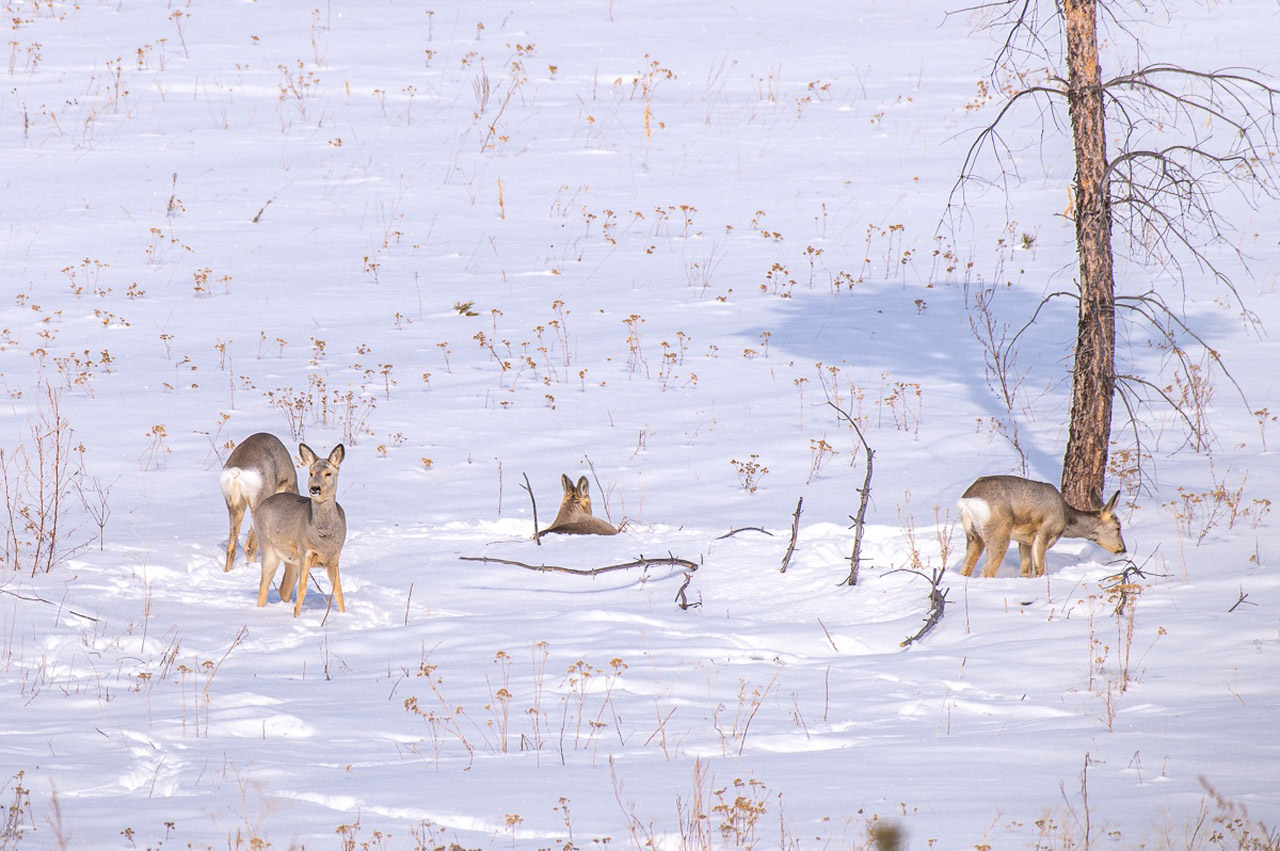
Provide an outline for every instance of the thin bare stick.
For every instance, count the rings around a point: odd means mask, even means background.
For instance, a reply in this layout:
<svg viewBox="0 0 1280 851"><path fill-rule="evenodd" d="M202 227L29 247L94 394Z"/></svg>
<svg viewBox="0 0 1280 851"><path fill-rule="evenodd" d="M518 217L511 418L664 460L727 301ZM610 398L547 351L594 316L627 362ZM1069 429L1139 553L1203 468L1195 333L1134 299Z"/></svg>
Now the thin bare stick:
<svg viewBox="0 0 1280 851"><path fill-rule="evenodd" d="M0 587L0 593L2 593L20 600L45 603L47 605L60 605L50 600L37 596L28 596L10 591ZM93 617L71 609L60 607L59 613L64 611L70 614L80 618L95 622L101 622L99 618Z"/></svg>
<svg viewBox="0 0 1280 851"><path fill-rule="evenodd" d="M251 223L258 224L267 208L274 200L274 198L267 200L254 217L252 218Z"/></svg>
<svg viewBox="0 0 1280 851"><path fill-rule="evenodd" d="M773 533L761 527L744 527L740 528L734 529L720 536L714 540L721 540L729 538L741 532L750 531L757 531L772 537Z"/></svg>
<svg viewBox="0 0 1280 851"><path fill-rule="evenodd" d="M673 707L667 714L665 717L661 717L657 728L644 743L643 747L647 747L658 734L666 732L664 730L665 725L674 713L678 707Z"/></svg>
<svg viewBox="0 0 1280 851"><path fill-rule="evenodd" d="M584 453L584 459L590 469L592 477L595 482L598 494L600 494L601 500L605 513L606 519L611 523L613 522L609 504L608 493L600 482L593 463L589 456Z"/></svg>
<svg viewBox="0 0 1280 851"><path fill-rule="evenodd" d="M838 648L832 636L820 618L819 617L818 622L829 642L835 651L839 652Z"/></svg>
<svg viewBox="0 0 1280 851"><path fill-rule="evenodd" d="M322 616L321 627L325 626L332 607L333 597L332 593L330 593L327 598L325 613L323 617ZM315 585L319 591L318 581Z"/></svg>
<svg viewBox="0 0 1280 851"><path fill-rule="evenodd" d="M538 522L536 501L527 474L523 474L524 482L522 486L528 493L531 501L533 513L534 531L533 539L538 546L541 546L540 535L541 534Z"/></svg>
<svg viewBox="0 0 1280 851"><path fill-rule="evenodd" d="M1238 600L1228 609L1228 613L1234 612L1237 608L1243 604L1246 604L1256 606L1257 604L1247 599L1248 596L1241 587Z"/></svg>
<svg viewBox="0 0 1280 851"><path fill-rule="evenodd" d="M496 126L518 86L514 81L508 90L492 123L488 126L488 132L481 147L480 151L483 152L488 149L490 141L494 136L496 131Z"/></svg>
<svg viewBox="0 0 1280 851"><path fill-rule="evenodd" d="M220 669L222 665L231 653L249 634L248 626L242 626L222 656L214 666L209 670L203 691L203 695L207 706L210 699L210 691L213 679Z"/></svg>
<svg viewBox="0 0 1280 851"><path fill-rule="evenodd" d="M698 566L695 562L670 556L665 558L646 558L642 556L630 562L594 568L574 568L555 565L533 565L517 561L490 557L474 557L462 556L459 560L474 562L504 564L540 572L557 572L583 576L595 576L614 571L639 567L646 568L657 565L673 565L691 572L697 570Z"/></svg>
<svg viewBox="0 0 1280 851"><path fill-rule="evenodd" d="M750 712L747 717L742 729L738 752L740 756L743 752L749 728L754 718L778 679L781 671L780 669L775 671L774 675L764 689L759 698L754 704Z"/></svg>
<svg viewBox="0 0 1280 851"><path fill-rule="evenodd" d="M783 558L780 569L780 573L785 573L795 550L797 542L800 517L803 503L803 496L798 501L794 514L789 545Z"/></svg>

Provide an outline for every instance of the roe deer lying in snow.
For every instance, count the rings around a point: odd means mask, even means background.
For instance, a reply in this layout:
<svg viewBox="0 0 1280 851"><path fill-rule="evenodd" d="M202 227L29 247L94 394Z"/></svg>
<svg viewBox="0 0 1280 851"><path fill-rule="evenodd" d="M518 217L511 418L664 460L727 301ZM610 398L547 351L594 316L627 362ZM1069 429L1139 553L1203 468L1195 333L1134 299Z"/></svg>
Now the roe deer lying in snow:
<svg viewBox="0 0 1280 851"><path fill-rule="evenodd" d="M966 536L966 551L961 571L966 577L971 575L984 549L988 551L987 561L981 575L986 578L995 576L1011 541L1018 542L1021 576L1044 575L1046 553L1061 537L1084 538L1116 554L1123 554L1125 550L1120 524L1113 511L1120 492L1115 493L1105 506L1100 506L1100 497L1095 495L1095 511L1080 511L1067 504L1056 488L1049 484L1012 476L992 476L977 479L964 493L958 503Z"/></svg>
<svg viewBox="0 0 1280 851"><path fill-rule="evenodd" d="M230 528L224 571L229 572L232 568L237 547L241 525L246 509L255 515L261 502L277 493L298 494L297 479L293 461L283 443L273 435L265 433L255 433L235 447L225 465L220 477L220 484L227 506ZM253 560L257 546L255 530L251 524L244 547L247 562Z"/></svg>
<svg viewBox="0 0 1280 851"><path fill-rule="evenodd" d="M253 519L261 549L261 575L258 606L265 606L272 579L281 560L287 564L280 588L281 600L288 602L296 589L294 617L300 613L306 590L309 571L314 566L326 567L333 591L333 599L341 613L345 610L339 575L339 558L346 534L345 513L336 500L337 477L345 452L342 443L335 447L326 459L321 459L305 444L299 444L301 460L309 467L308 497L283 492L267 498L254 512Z"/></svg>
<svg viewBox="0 0 1280 851"><path fill-rule="evenodd" d="M615 535L619 530L604 520L593 516L592 512L588 481L585 476L580 477L576 486L567 475L562 475L563 499L554 521L541 534L555 533L576 534Z"/></svg>

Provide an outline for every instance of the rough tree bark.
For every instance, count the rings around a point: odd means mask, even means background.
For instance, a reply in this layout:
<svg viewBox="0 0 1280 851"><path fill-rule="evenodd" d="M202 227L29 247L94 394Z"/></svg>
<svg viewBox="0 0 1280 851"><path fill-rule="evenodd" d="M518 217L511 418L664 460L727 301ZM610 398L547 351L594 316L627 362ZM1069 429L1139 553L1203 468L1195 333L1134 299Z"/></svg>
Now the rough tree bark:
<svg viewBox="0 0 1280 851"><path fill-rule="evenodd" d="M1039 110L1042 140L1059 134L1060 106L1066 102L1075 155L1075 218L1079 280L1075 291L1046 294L1039 307L1061 296L1079 301L1068 441L1063 460L1062 491L1068 502L1086 509L1106 477L1115 402L1131 426L1138 485L1142 484L1143 435L1161 436L1163 417L1144 418L1156 406L1167 405L1183 424L1191 447L1204 452L1213 444L1207 409L1210 370L1230 381L1248 410L1253 410L1216 350L1161 287L1212 280L1225 287L1246 325L1261 331L1260 321L1237 292L1227 266L1219 266L1219 251L1239 271L1249 268L1241 237L1219 213L1225 190L1256 211L1263 200L1280 201L1280 88L1256 68L1240 67L1200 70L1166 62L1145 62L1146 49L1134 24L1159 11L1149 4L1110 0L987 0L961 11L979 14L983 27L1004 34L992 67L992 91L1005 93L997 115L978 134L969 149L948 206L949 217L965 209L963 188L976 178L976 162L985 151L994 157L1003 191L1022 181L1017 160L1020 128L1006 128L1006 119L1027 107ZM1116 349L1117 318L1169 354L1168 364L1153 375L1126 368ZM1115 41L1141 65L1110 78L1101 77L1100 45ZM1116 293L1112 228L1126 239L1121 276L1133 286L1153 280L1146 292ZM1037 310L1015 340L1036 322ZM1125 274L1135 260L1140 276ZM1164 14L1173 20L1174 8L1164 3Z"/></svg>
<svg viewBox="0 0 1280 851"><path fill-rule="evenodd" d="M1064 457L1061 490L1067 502L1078 508L1088 509L1105 484L1115 385L1115 285L1113 271L1112 228L1102 79L1098 52L1096 0L1065 0L1063 5L1068 71L1067 97L1075 151L1076 173L1075 227L1078 251L1080 299L1068 441Z"/></svg>

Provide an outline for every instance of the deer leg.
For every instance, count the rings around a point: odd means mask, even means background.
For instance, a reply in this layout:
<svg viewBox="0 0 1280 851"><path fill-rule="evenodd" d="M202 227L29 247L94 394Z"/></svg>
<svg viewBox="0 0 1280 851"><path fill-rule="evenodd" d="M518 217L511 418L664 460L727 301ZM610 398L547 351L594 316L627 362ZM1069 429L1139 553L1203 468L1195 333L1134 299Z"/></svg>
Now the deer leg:
<svg viewBox="0 0 1280 851"><path fill-rule="evenodd" d="M1058 539L1047 535L1037 535L1033 542L1032 549L1032 559L1036 576L1043 576L1046 572L1046 567L1047 551Z"/></svg>
<svg viewBox="0 0 1280 851"><path fill-rule="evenodd" d="M983 578L990 578L996 575L1010 544L1010 534L1006 532L997 532L986 542L988 558L982 574Z"/></svg>
<svg viewBox="0 0 1280 851"><path fill-rule="evenodd" d="M969 522L969 516L964 517L964 562L960 562L960 573L964 576L973 576L973 568L978 567L978 559L982 557L982 551L985 545L982 538Z"/></svg>
<svg viewBox="0 0 1280 851"><path fill-rule="evenodd" d="M304 552L302 556L302 563L298 573L296 597L294 609L294 617L297 617L300 613L306 593L307 583L309 572L313 562L312 555L310 552Z"/></svg>
<svg viewBox="0 0 1280 851"><path fill-rule="evenodd" d="M266 604L270 587L279 563L279 556L274 550L267 548L262 552L261 565L261 576L258 601L258 606L263 608Z"/></svg>
<svg viewBox="0 0 1280 851"><path fill-rule="evenodd" d="M1026 544L1019 543L1020 572L1020 576L1025 578L1033 575L1032 571L1034 559L1034 553L1032 547Z"/></svg>
<svg viewBox="0 0 1280 851"><path fill-rule="evenodd" d="M334 563L328 567L328 575L331 583L333 596L338 608L339 612L345 612L344 600L340 582L339 569L337 560L335 559Z"/></svg>
<svg viewBox="0 0 1280 851"><path fill-rule="evenodd" d="M228 509L230 528L229 537L226 550L226 558L223 572L229 572L232 568L238 543L238 537L245 509L245 504L238 500L228 501ZM252 529L249 535L252 539Z"/></svg>
<svg viewBox="0 0 1280 851"><path fill-rule="evenodd" d="M966 577L971 576L984 549L984 542L976 533L966 530L966 553L960 571Z"/></svg>
<svg viewBox="0 0 1280 851"><path fill-rule="evenodd" d="M297 566L291 562L286 562L285 571L282 578L280 586L280 595L283 602L288 602L292 600L297 580Z"/></svg>
<svg viewBox="0 0 1280 851"><path fill-rule="evenodd" d="M248 563L256 560L258 545L255 527L251 516L251 521L244 547L245 556Z"/></svg>

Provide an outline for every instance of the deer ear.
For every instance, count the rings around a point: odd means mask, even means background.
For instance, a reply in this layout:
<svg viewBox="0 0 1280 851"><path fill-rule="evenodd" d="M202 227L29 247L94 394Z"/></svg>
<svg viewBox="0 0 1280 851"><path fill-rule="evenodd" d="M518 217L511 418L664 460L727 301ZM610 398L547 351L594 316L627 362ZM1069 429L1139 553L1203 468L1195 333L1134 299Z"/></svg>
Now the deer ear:
<svg viewBox="0 0 1280 851"><path fill-rule="evenodd" d="M577 490L580 496L584 497L588 495L589 485L587 478L583 476L579 478L577 485Z"/></svg>
<svg viewBox="0 0 1280 851"><path fill-rule="evenodd" d="M572 494L574 491L574 487L572 481L566 474L562 474L561 481L563 490L565 494Z"/></svg>
<svg viewBox="0 0 1280 851"><path fill-rule="evenodd" d="M345 448L343 444L338 444L331 452L327 460L335 467L339 467L345 456Z"/></svg>
<svg viewBox="0 0 1280 851"><path fill-rule="evenodd" d="M309 466L319 459L314 451L304 443L300 443L299 448L299 453L304 466Z"/></svg>
<svg viewBox="0 0 1280 851"><path fill-rule="evenodd" d="M1118 490L1107 502L1102 510L1105 513L1111 513L1116 505L1120 493Z"/></svg>

